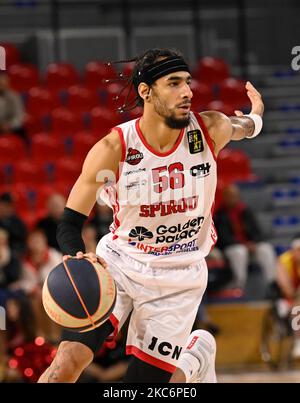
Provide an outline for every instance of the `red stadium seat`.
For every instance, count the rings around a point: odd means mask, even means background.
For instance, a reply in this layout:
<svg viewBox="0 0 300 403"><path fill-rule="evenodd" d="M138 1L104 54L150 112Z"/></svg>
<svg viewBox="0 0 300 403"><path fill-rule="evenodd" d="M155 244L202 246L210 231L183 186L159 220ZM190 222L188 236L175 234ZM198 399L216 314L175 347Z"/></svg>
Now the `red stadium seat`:
<svg viewBox="0 0 300 403"><path fill-rule="evenodd" d="M64 181L63 177L63 173L62 175L59 175L59 177L57 181L55 182L54 186L55 192L57 192L65 196L67 198L75 182L74 181L70 182L68 180Z"/></svg>
<svg viewBox="0 0 300 403"><path fill-rule="evenodd" d="M38 208L46 208L47 206L47 202L49 198L52 194L57 193L56 184L56 182L49 184L45 184L41 186L39 186L38 191L39 195L38 200Z"/></svg>
<svg viewBox="0 0 300 403"><path fill-rule="evenodd" d="M56 108L51 114L51 127L53 131L59 132L65 135L73 135L77 131L83 128L83 119L81 114L77 114L65 108Z"/></svg>
<svg viewBox="0 0 300 403"><path fill-rule="evenodd" d="M46 74L46 83L50 88L59 90L61 89L65 89L73 85L79 84L80 81L78 73L72 65L67 63L53 63L48 66Z"/></svg>
<svg viewBox="0 0 300 403"><path fill-rule="evenodd" d="M199 80L206 83L210 85L218 83L229 77L229 68L227 64L222 59L211 57L203 57L199 62L197 66L193 75L195 79Z"/></svg>
<svg viewBox="0 0 300 403"><path fill-rule="evenodd" d="M34 134L42 131L43 130L43 126L41 117L34 114L26 113L25 117L24 126L28 135L28 136L32 136Z"/></svg>
<svg viewBox="0 0 300 403"><path fill-rule="evenodd" d="M27 151L23 141L22 142L21 138L13 134L9 134L11 135L2 135L0 138L0 159L1 163L10 162L14 162L18 160L23 159L27 157Z"/></svg>
<svg viewBox="0 0 300 403"><path fill-rule="evenodd" d="M75 184L75 182L78 178L81 172L82 166L82 164L77 161L76 158L65 158L63 159L59 159L56 163L56 180L62 182L60 183L64 183L64 187L66 187L66 183L70 184L71 183Z"/></svg>
<svg viewBox="0 0 300 403"><path fill-rule="evenodd" d="M39 85L40 78L39 77L39 72L36 66L29 64L13 64L8 70L9 75L11 84L13 89L19 92L23 92L27 91L31 88Z"/></svg>
<svg viewBox="0 0 300 403"><path fill-rule="evenodd" d="M0 160L0 184L1 188L4 186L4 187L9 186L9 184L13 183L14 171L14 162L12 161L5 162L1 157ZM1 194L2 190L4 192L9 190L6 189L1 189Z"/></svg>
<svg viewBox="0 0 300 403"><path fill-rule="evenodd" d="M205 107L209 102L213 101L213 96L212 91L210 86L204 83L200 83L199 81L193 80L191 84L191 89L193 93L192 104L192 109L196 111L199 111L205 109Z"/></svg>
<svg viewBox="0 0 300 403"><path fill-rule="evenodd" d="M128 62L130 63L126 63L123 69L123 75L126 77L130 77L132 75L135 64L134 62Z"/></svg>
<svg viewBox="0 0 300 403"><path fill-rule="evenodd" d="M15 164L14 168L14 172L13 179L14 183L31 184L37 184L41 182L42 181L42 177L41 172L39 172L36 168L36 167L32 161L33 160L25 160L19 161Z"/></svg>
<svg viewBox="0 0 300 403"><path fill-rule="evenodd" d="M90 132L86 132L82 131L77 133L76 134L73 139L74 140L73 151L74 157L77 162L77 157L78 157L80 161L86 156L89 151L97 141L99 141L100 137L96 137L94 133L92 135Z"/></svg>
<svg viewBox="0 0 300 403"><path fill-rule="evenodd" d="M31 153L31 157L37 161L40 160L43 162L48 161L55 161L59 158L65 156L65 151L63 141L52 137L45 133L39 133L32 136Z"/></svg>
<svg viewBox="0 0 300 403"><path fill-rule="evenodd" d="M93 91L81 86L71 86L67 91L68 100L67 103L67 107L71 110L76 113L76 112L80 113L86 111L88 111L95 107L99 105L99 98L97 94Z"/></svg>
<svg viewBox="0 0 300 403"><path fill-rule="evenodd" d="M219 153L218 158L218 175L223 181L228 182L239 180L245 181L252 180L256 178L252 173L251 168L250 161L248 157L245 153L240 150L232 150L226 148Z"/></svg>
<svg viewBox="0 0 300 403"><path fill-rule="evenodd" d="M128 91L127 89L121 93L123 86L121 83L113 83L108 85L106 89L107 93L107 104L109 108L113 108L113 110L117 110L117 108L123 105ZM119 97L118 98L118 99L115 98Z"/></svg>
<svg viewBox="0 0 300 403"><path fill-rule="evenodd" d="M18 183L16 184L15 184L10 187L10 191L14 198L16 204L16 208L18 212L23 210L27 210L36 207L35 200L36 199L35 194L32 189L27 185L22 183Z"/></svg>
<svg viewBox="0 0 300 403"><path fill-rule="evenodd" d="M57 92L50 92L47 88L41 87L32 87L28 93L27 110L30 114L37 116L41 116L49 114L52 110L60 105L60 100Z"/></svg>
<svg viewBox="0 0 300 403"><path fill-rule="evenodd" d="M220 100L224 102L228 102L238 107L242 107L249 104L249 99L247 96L247 92L245 88L245 81L239 80L233 78L229 78L219 83L219 96Z"/></svg>
<svg viewBox="0 0 300 403"><path fill-rule="evenodd" d="M39 210L33 209L28 211L24 211L23 208L21 211L20 209L19 215L22 220L25 224L29 231L33 230L36 226L39 220L44 217L47 213L47 210Z"/></svg>
<svg viewBox="0 0 300 403"><path fill-rule="evenodd" d="M14 169L13 182L16 184L25 184L26 186L30 186L34 188L38 188L42 185L46 183L52 183L55 179L55 164L52 162L31 159L20 161L15 164Z"/></svg>
<svg viewBox="0 0 300 403"><path fill-rule="evenodd" d="M221 112L228 116L234 116L235 105L229 104L230 103L225 103L222 101L216 100L211 102L206 106L207 110L213 110Z"/></svg>
<svg viewBox="0 0 300 403"><path fill-rule="evenodd" d="M95 107L97 108L93 108L90 114L91 120L90 128L93 132L97 132L99 134L99 138L100 138L108 133L111 128L120 123L121 120L117 112L113 112L110 110L105 108L99 107Z"/></svg>
<svg viewBox="0 0 300 403"><path fill-rule="evenodd" d="M91 61L86 65L85 70L84 81L85 85L93 89L97 88L101 88L106 86L104 80L109 79L113 79L117 77L117 74L113 66L114 65L108 65L101 62L95 61Z"/></svg>
<svg viewBox="0 0 300 403"><path fill-rule="evenodd" d="M25 222L29 229L33 228L39 218L43 217L47 212L45 198L42 198L42 194L41 190L43 189L44 185L35 186L31 186L27 184L18 184L11 186L10 190L15 199L16 205L16 210L18 214Z"/></svg>
<svg viewBox="0 0 300 403"><path fill-rule="evenodd" d="M0 43L0 44L4 49L5 47L6 61L6 69L8 69L11 65L16 64L20 62L20 53L16 46L10 43Z"/></svg>
<svg viewBox="0 0 300 403"><path fill-rule="evenodd" d="M37 171L40 172L40 183L44 184L51 185L55 182L56 176L56 161L60 156L55 155L54 156L52 152L49 156L43 157L38 156L32 159L32 163Z"/></svg>

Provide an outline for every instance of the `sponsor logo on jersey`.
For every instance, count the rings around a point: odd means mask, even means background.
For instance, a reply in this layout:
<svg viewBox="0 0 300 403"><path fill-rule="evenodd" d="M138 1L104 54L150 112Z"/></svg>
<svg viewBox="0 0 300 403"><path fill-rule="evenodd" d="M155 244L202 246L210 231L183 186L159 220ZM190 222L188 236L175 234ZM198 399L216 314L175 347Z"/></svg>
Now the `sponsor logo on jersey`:
<svg viewBox="0 0 300 403"><path fill-rule="evenodd" d="M128 243L133 246L137 247L137 242L132 240L132 238L137 238L139 242L143 241L145 239L149 239L156 238L150 244L175 244L183 240L191 239L197 235L201 228L205 218L201 216L196 218L188 220L185 224L180 223L169 227L165 225L161 225L157 227L154 235L151 231L144 227L138 226L131 230L128 236L129 236ZM154 246L152 249L148 249L147 253L152 252L161 252L160 248L156 251ZM169 246L164 246L163 252L168 251L170 247L175 246L173 245ZM143 249L143 246L139 245L138 249ZM189 245L189 247L194 247L194 245ZM148 245L145 245L145 249Z"/></svg>
<svg viewBox="0 0 300 403"><path fill-rule="evenodd" d="M195 129L187 132L188 143L189 145L189 150L191 154L195 154L201 152L203 152L204 148L204 145L201 132L199 129Z"/></svg>
<svg viewBox="0 0 300 403"><path fill-rule="evenodd" d="M193 177L202 178L203 178L209 175L211 166L210 163L206 162L208 163L204 163L191 167L190 172L190 173Z"/></svg>
<svg viewBox="0 0 300 403"><path fill-rule="evenodd" d="M131 165L135 165L139 164L144 157L142 153L136 149L130 148L129 147L126 159L126 162Z"/></svg>
<svg viewBox="0 0 300 403"><path fill-rule="evenodd" d="M170 255L174 253L180 253L197 251L199 249L197 245L197 238L195 238L195 239L186 243L180 244L181 243L176 243L170 246L166 246L158 247L153 246L138 242L129 242L129 245L134 247L145 253L150 254L157 256L163 256Z"/></svg>
<svg viewBox="0 0 300 403"><path fill-rule="evenodd" d="M136 170L131 170L126 172L122 172L123 175L126 176L137 173L145 172L146 170L146 168L140 168Z"/></svg>
<svg viewBox="0 0 300 403"><path fill-rule="evenodd" d="M129 237L136 238L138 238L139 241L143 241L145 239L149 239L153 238L153 233L146 228L141 226L137 226L129 232Z"/></svg>
<svg viewBox="0 0 300 403"><path fill-rule="evenodd" d="M201 228L204 221L204 217L202 216L192 219L188 220L184 225L180 224L169 227L164 225L160 225L156 230L157 235L156 239L156 243L173 243L184 239L188 239L193 237L198 234Z"/></svg>
<svg viewBox="0 0 300 403"><path fill-rule="evenodd" d="M192 196L194 197L182 198L176 201L177 200L171 200L166 202L162 202L149 205L140 205L140 212L139 217L147 217L166 216L171 214L182 213L195 210L198 206L199 196Z"/></svg>
<svg viewBox="0 0 300 403"><path fill-rule="evenodd" d="M148 183L147 182L146 180L139 180L132 182L127 185L125 185L125 189L128 190L139 188L142 186L144 186Z"/></svg>

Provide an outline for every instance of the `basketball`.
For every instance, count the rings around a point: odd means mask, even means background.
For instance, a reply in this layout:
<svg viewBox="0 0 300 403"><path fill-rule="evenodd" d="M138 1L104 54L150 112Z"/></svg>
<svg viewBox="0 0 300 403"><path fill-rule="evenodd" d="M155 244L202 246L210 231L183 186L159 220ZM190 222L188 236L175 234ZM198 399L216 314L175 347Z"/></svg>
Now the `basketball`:
<svg viewBox="0 0 300 403"><path fill-rule="evenodd" d="M86 332L94 329L106 321L109 317L114 307L116 299L116 289L114 281L108 270L104 269L99 263L93 263L88 259L81 259L71 258L56 266L49 274L43 286L42 298L45 311L52 320L67 330L77 332Z"/></svg>

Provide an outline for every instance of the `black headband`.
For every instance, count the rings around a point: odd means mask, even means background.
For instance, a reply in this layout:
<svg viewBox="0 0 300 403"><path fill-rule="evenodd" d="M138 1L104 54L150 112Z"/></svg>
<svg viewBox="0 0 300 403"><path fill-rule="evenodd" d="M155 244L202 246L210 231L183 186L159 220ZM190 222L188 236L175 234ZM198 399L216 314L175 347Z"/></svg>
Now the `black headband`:
<svg viewBox="0 0 300 403"><path fill-rule="evenodd" d="M138 87L141 82L151 85L158 79L168 74L178 71L186 71L190 73L189 67L188 66L182 57L178 56L171 56L157 62L151 65L140 71L136 71L133 79L133 83L136 91L138 94Z"/></svg>

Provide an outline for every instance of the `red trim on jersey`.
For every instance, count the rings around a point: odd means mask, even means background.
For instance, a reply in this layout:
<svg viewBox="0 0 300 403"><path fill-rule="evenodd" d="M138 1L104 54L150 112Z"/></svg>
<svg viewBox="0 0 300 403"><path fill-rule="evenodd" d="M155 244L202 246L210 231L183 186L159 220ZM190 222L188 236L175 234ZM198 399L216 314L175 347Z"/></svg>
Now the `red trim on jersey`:
<svg viewBox="0 0 300 403"><path fill-rule="evenodd" d="M214 224L213 219L212 222L212 226L215 232L216 236L217 237L213 237L211 234L211 238L213 242L213 244L210 251L213 249L217 241L218 237L217 231Z"/></svg>
<svg viewBox="0 0 300 403"><path fill-rule="evenodd" d="M134 346L127 346L126 349L126 354L129 355L133 355L140 359L141 360L151 365L171 373L175 372L176 368L177 367L173 365L163 361L148 354L144 352L138 348Z"/></svg>
<svg viewBox="0 0 300 403"><path fill-rule="evenodd" d="M211 233L211 238L213 242L213 245L211 246L210 253L214 247L218 239L218 234L214 224L213 218L215 206L215 201L214 201L211 208L212 225L213 228L215 232L216 236L215 238L214 238Z"/></svg>
<svg viewBox="0 0 300 403"><path fill-rule="evenodd" d="M119 220L117 216L119 212L120 208L118 200L118 194L116 190L116 204L113 204L114 218L114 227L113 234L114 234L112 239L114 240L118 238L117 234L116 236L115 233L116 231L120 226L121 225Z"/></svg>
<svg viewBox="0 0 300 403"><path fill-rule="evenodd" d="M109 320L114 328L113 335L108 336L108 337L110 340L112 336L114 339L117 334L118 333L119 321L115 316L113 313L112 313L109 318Z"/></svg>
<svg viewBox="0 0 300 403"><path fill-rule="evenodd" d="M112 233L115 234L115 232L120 226L120 222L118 218L117 219L117 215L119 212L120 208L118 200L118 194L116 189L115 188L116 196L116 202L113 204L112 202L111 204L113 211L113 222L110 227L110 229ZM112 201L111 200L108 189L105 189L106 192L110 201ZM113 238L112 239L114 240L118 238L118 236L113 234ZM113 227L113 229L111 229L112 225Z"/></svg>
<svg viewBox="0 0 300 403"><path fill-rule="evenodd" d="M114 328L114 330L112 334L107 337L106 342L108 348L115 348L115 342L119 329L118 330L119 324L119 320L115 317L113 313L109 316L109 320Z"/></svg>
<svg viewBox="0 0 300 403"><path fill-rule="evenodd" d="M184 129L181 130L176 142L172 148L168 151L163 153L156 150L151 146L148 144L139 126L140 118L135 121L136 130L140 139L146 148L151 152L157 156L161 157L165 157L170 155L174 152L175 152L178 147L180 144L183 137L184 131Z"/></svg>
<svg viewBox="0 0 300 403"><path fill-rule="evenodd" d="M123 165L125 161L126 155L126 145L124 137L123 130L119 127L115 127L111 130L116 130L118 133L121 143L122 147L122 151L121 162L120 161L121 167L120 164L116 174L116 183L118 183L119 179L120 176L122 171Z"/></svg>
<svg viewBox="0 0 300 403"><path fill-rule="evenodd" d="M194 114L197 120L204 135L206 141L209 147L213 157L216 162L217 162L217 157L214 151L214 148L212 140L210 136L207 128L202 118L199 114L195 112ZM211 233L211 238L213 242L213 244L210 250L211 251L214 247L217 241L218 236L217 231L214 224L213 217L214 210L215 206L215 201L214 201L211 208L212 226L215 232L216 236L215 238L214 238Z"/></svg>
<svg viewBox="0 0 300 403"><path fill-rule="evenodd" d="M126 143L124 137L123 130L119 127L116 126L111 129L117 131L119 136L122 148L122 154L120 163L116 175L116 182L115 186L116 186L118 182L122 172L123 167L126 157ZM118 211L119 213L120 207L118 201L118 194L116 189L116 203L112 205L113 210L114 214L113 219L114 228L112 232L114 234L120 225L120 221L117 217ZM113 235L113 240L117 239L118 237L117 235ZM108 189L106 189L107 194L109 195Z"/></svg>
<svg viewBox="0 0 300 403"><path fill-rule="evenodd" d="M194 114L200 126L205 137L207 143L210 149L212 154L215 161L217 161L217 157L215 153L213 143L208 131L208 130L202 118L199 114L195 112Z"/></svg>

